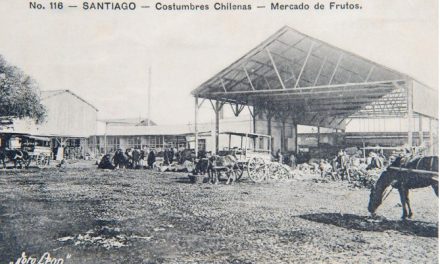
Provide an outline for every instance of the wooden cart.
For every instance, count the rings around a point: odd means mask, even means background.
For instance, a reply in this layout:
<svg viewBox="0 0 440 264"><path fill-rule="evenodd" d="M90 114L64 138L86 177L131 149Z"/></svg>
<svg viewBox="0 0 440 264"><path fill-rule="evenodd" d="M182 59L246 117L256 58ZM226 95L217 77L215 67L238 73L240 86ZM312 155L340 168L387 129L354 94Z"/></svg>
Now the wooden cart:
<svg viewBox="0 0 440 264"><path fill-rule="evenodd" d="M50 142L50 138L45 137L29 136L24 136L22 139L22 149L28 152L29 157L26 162L26 167L29 167L33 162L36 166L41 168L49 165L53 155Z"/></svg>
<svg viewBox="0 0 440 264"><path fill-rule="evenodd" d="M270 179L277 179L288 178L290 174L290 170L283 165L277 162L272 162L271 136L267 135L251 133L225 132L220 133L229 137L228 146L218 153L220 155L232 155L237 158L239 170L237 170L237 179L241 178L245 170L249 178L249 179L255 182L259 182ZM239 146L233 146L233 137L239 138Z"/></svg>

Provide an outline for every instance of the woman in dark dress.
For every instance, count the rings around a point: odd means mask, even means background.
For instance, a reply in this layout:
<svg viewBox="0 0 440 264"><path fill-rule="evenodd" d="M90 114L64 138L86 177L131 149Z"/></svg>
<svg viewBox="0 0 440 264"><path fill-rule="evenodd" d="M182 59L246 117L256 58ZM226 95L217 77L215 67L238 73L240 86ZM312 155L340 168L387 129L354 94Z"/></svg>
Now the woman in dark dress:
<svg viewBox="0 0 440 264"><path fill-rule="evenodd" d="M153 168L153 165L156 161L156 156L154 152L154 150L151 150L148 156L148 157L147 161L148 165L149 168Z"/></svg>

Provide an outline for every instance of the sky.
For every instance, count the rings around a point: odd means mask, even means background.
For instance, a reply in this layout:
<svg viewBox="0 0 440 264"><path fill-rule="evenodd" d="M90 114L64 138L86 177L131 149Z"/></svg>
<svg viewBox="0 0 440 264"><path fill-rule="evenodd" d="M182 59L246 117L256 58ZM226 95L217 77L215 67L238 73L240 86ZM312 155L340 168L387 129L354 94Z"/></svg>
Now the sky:
<svg viewBox="0 0 440 264"><path fill-rule="evenodd" d="M42 90L69 89L97 107L100 119L147 116L148 68L152 69L152 94L151 117L157 124L186 124L194 121L194 100L190 94L193 89L236 60L283 26L287 25L309 35L409 75L437 90L438 84L438 0L376 0L352 1L362 4L363 9L355 11L274 11L260 9L249 12L173 12L157 11L153 8L126 12L102 11L86 11L79 9L67 9L60 11L30 10L28 1L0 0L0 53L6 60L22 69L38 82ZM212 119L213 113L209 104L205 104L200 114L202 121ZM269 4L268 0L235 1L235 3ZM139 5L148 4L154 7L155 1L137 1ZM82 1L69 0L63 2L81 5ZM214 3L213 0L191 2L194 3ZM313 5L317 1L303 1ZM177 3L190 3L182 0Z"/></svg>

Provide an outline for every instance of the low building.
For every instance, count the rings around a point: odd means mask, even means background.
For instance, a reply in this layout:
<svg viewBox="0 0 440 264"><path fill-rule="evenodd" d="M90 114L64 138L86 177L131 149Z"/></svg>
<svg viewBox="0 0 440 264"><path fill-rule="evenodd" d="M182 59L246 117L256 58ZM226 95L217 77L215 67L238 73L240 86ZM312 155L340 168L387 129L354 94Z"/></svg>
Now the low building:
<svg viewBox="0 0 440 264"><path fill-rule="evenodd" d="M167 147L185 148L194 149L194 124L162 125L152 125L148 126L138 123L134 124L119 120L117 121L113 120L101 120L97 135L89 137L89 149L95 154L111 153L118 149L136 148L140 149L147 148L153 148L160 151ZM199 135L198 142L198 147L207 151L214 152L215 150L214 130L215 126L213 123L200 123L198 126ZM250 133L252 129L250 120L244 120L222 119L222 132L231 131L245 133ZM229 147L228 136L220 134L220 148ZM239 143L235 137L232 141L234 145L238 147Z"/></svg>
<svg viewBox="0 0 440 264"><path fill-rule="evenodd" d="M89 152L87 141L90 136L96 135L97 127L97 117L98 109L82 98L69 90L52 90L50 91L41 91L41 102L45 107L47 111L47 116L43 123L37 125L32 119L26 119L5 118L10 120L8 124L0 126L0 133L5 142L13 135L24 135L43 136L51 139L51 145L55 157L59 150L63 150L58 156L66 158L77 158L84 157L87 152Z"/></svg>

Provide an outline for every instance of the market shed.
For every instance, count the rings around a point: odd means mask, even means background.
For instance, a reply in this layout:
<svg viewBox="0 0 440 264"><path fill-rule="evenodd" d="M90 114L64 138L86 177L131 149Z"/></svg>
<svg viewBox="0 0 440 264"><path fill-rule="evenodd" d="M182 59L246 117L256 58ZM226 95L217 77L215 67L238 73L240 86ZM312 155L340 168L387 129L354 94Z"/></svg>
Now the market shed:
<svg viewBox="0 0 440 264"><path fill-rule="evenodd" d="M432 119L438 119L437 91L415 80L409 76L299 32L289 27L285 26L249 52L192 91L195 101L196 111L195 116L197 124L197 111L205 100L210 101L216 114L216 137L218 138L219 111L228 103L237 117L247 107L254 118L262 115L266 115L269 135L272 119L292 121L297 124L345 130L346 121L353 117L370 118L405 117L412 123L415 116L423 116ZM412 136L408 137L408 143L412 146ZM411 126L409 126L408 135L412 135Z"/></svg>

